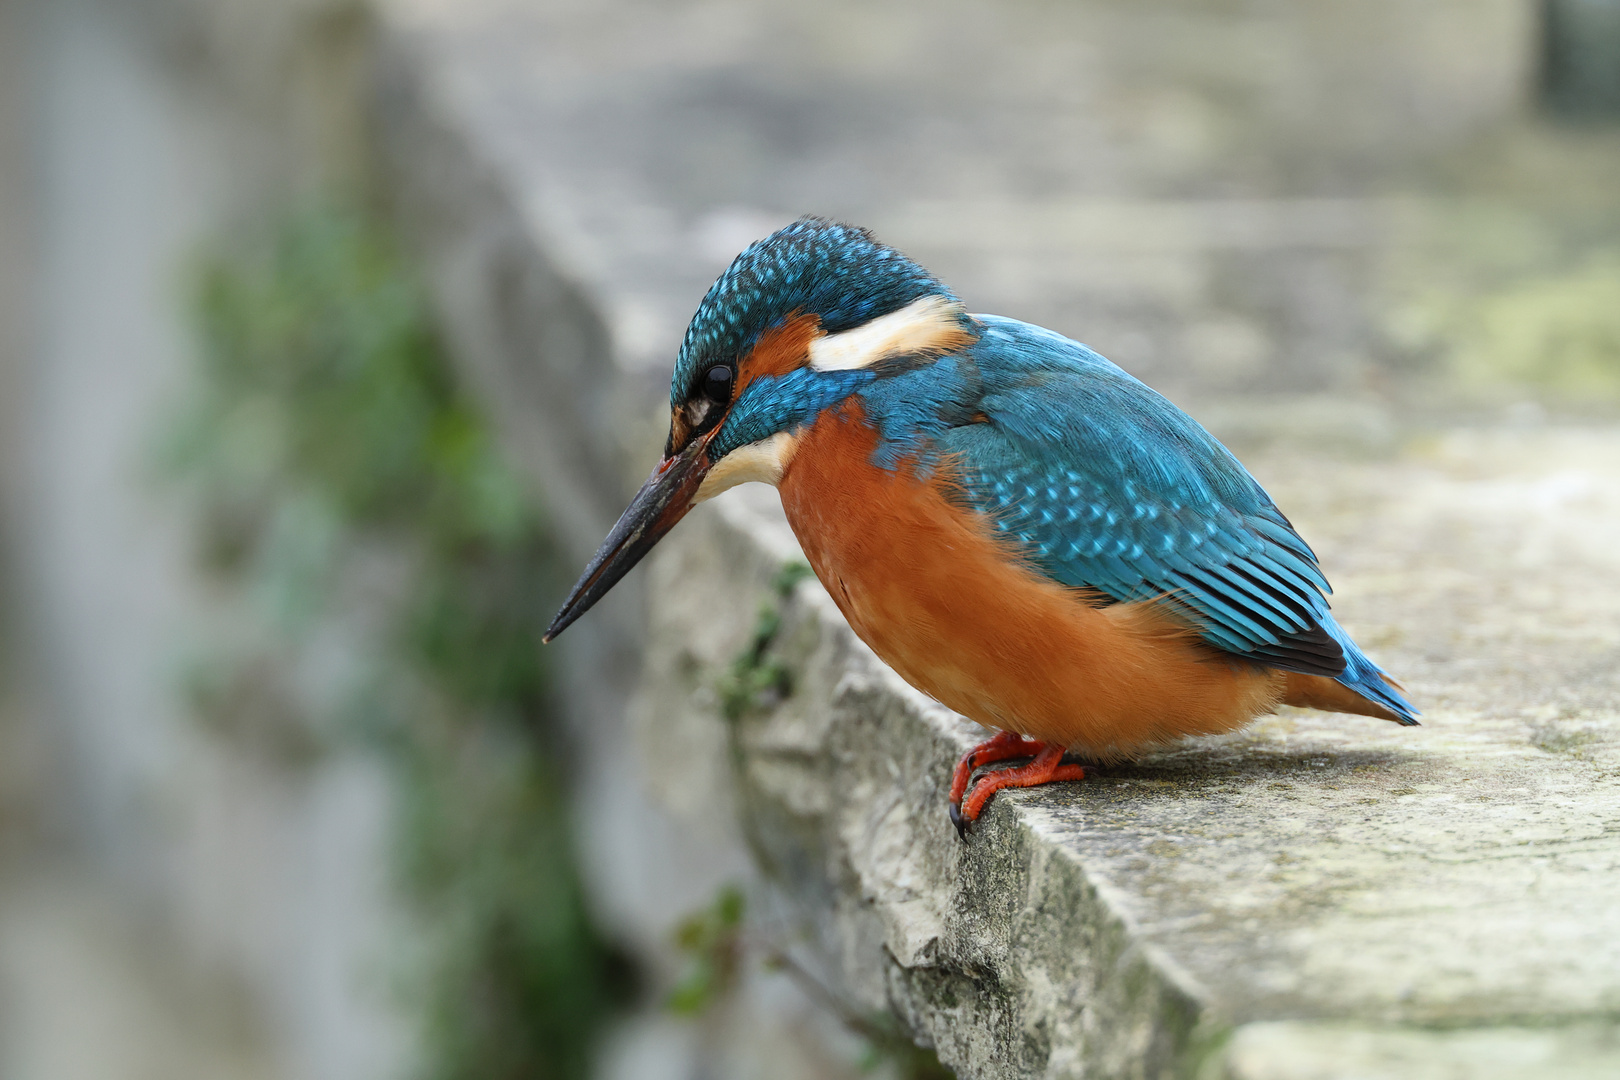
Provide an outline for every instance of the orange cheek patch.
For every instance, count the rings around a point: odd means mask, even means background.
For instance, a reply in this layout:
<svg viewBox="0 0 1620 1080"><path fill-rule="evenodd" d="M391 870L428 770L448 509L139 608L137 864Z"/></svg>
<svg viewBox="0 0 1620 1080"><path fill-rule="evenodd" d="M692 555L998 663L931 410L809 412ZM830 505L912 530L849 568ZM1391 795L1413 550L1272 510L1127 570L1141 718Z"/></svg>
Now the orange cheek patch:
<svg viewBox="0 0 1620 1080"><path fill-rule="evenodd" d="M819 318L814 315L794 315L781 325L765 332L739 366L737 385L734 394L738 393L756 378L785 375L805 365L811 341L821 336Z"/></svg>

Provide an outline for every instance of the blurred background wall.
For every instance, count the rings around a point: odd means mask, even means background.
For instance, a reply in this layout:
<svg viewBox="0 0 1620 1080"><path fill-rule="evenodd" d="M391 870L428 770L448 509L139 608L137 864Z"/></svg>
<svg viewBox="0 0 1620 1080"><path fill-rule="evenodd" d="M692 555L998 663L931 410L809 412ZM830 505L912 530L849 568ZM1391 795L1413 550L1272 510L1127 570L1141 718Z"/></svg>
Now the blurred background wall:
<svg viewBox="0 0 1620 1080"><path fill-rule="evenodd" d="M335 183L358 156L352 122L339 151L320 145L330 116L357 115L357 89L323 82L344 60L320 53L351 46L329 5L98 2L6 3L3 13L4 291L8 688L21 705L9 711L6 775L17 791L0 921L0 966L5 978L0 1069L6 1076L370 1076L398 1074L405 1038L388 1014L381 941L390 906L385 887L386 782L377 764L353 756L298 770L239 742L208 737L190 715L184 689L187 666L228 614L196 571L191 514L160 466L161 434L184 400L197 360L193 292L207 242L275 211L299 189Z"/></svg>
<svg viewBox="0 0 1620 1080"><path fill-rule="evenodd" d="M1214 403L1252 391L1329 394L1330 414L1373 400L1481 410L1593 407L1615 397L1604 310L1614 290L1615 117L1620 115L1620 5L1608 0L1450 0L1444 3L1122 3L839 7L814 15L770 5L569 4L476 5L487 29L504 10L549 44L547 78L510 105L535 114L534 152L601 170L579 205L656 196L681 215L693 293L653 297L639 322L647 367L662 369L697 289L773 216L820 209L866 217L988 310L1005 310L1081 335L1142 376ZM359 741L303 756L199 724L187 678L198 655L244 620L240 601L199 568L197 507L162 469L162 435L195 383L200 347L195 295L205 253L318 197L372 206L389 181L371 168L369 55L378 27L430 8L443 28L459 18L431 5L298 0L0 0L0 469L5 615L0 712L0 1074L22 1080L164 1076L344 1078L407 1076L422 1053L420 1013L396 984L421 911L400 899L394 839L401 798L397 768ZM1540 342L1570 318L1594 328L1595 368L1526 365L1468 329L1502 325ZM783 61L763 49L773 34L788 42ZM659 57L660 40L677 43L679 64ZM970 79L975 49L994 57Z"/></svg>

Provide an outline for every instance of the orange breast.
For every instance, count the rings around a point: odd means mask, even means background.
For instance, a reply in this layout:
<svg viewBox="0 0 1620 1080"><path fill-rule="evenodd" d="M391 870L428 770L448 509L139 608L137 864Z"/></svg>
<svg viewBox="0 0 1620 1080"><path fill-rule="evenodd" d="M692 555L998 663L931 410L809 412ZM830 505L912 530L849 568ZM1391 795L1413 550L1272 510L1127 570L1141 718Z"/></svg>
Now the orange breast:
<svg viewBox="0 0 1620 1080"><path fill-rule="evenodd" d="M983 724L1062 744L1101 759L1116 758L1183 735L1229 731L1272 709L1285 688L1283 675L1223 657L1152 603L1100 605L1034 571L999 539L982 516L951 503L948 470L921 481L906 467L890 472L869 463L877 438L854 401L827 413L805 434L779 485L786 513L812 565L858 635L906 680L947 706Z"/></svg>

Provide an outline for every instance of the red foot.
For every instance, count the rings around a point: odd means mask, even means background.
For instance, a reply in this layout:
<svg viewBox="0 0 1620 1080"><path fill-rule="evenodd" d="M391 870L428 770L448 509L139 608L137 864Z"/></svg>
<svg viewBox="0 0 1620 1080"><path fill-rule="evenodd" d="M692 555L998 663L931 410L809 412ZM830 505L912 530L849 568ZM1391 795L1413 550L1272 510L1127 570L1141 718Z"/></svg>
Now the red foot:
<svg viewBox="0 0 1620 1080"><path fill-rule="evenodd" d="M1086 766L1062 763L1064 749L1060 746L1025 739L1012 733L1004 732L972 750L959 762L953 777L950 817L963 837L995 792L1007 787L1029 787L1057 781L1082 780L1088 776ZM973 770L982 764L1035 754L1031 764L989 773L978 781L963 799L962 795Z"/></svg>
<svg viewBox="0 0 1620 1080"><path fill-rule="evenodd" d="M954 772L949 798L952 805L959 805L967 788L972 772L979 766L1018 757L1034 757L1047 745L1009 731L1001 731L990 739L972 748L959 761Z"/></svg>

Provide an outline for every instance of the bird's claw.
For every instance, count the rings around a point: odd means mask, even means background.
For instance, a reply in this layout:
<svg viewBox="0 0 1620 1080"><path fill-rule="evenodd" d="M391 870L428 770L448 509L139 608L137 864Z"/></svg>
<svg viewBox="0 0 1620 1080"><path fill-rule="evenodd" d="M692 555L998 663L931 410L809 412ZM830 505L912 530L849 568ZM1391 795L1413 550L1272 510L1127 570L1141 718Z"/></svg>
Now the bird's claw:
<svg viewBox="0 0 1620 1080"><path fill-rule="evenodd" d="M966 841L974 823L996 792L1004 788L1024 788L1042 785L1056 781L1076 781L1094 778L1100 771L1095 767L1072 761L1060 747L1045 745L1030 764L1001 770L987 770L975 766L968 775L960 799L953 797L947 801L949 817L961 840Z"/></svg>

